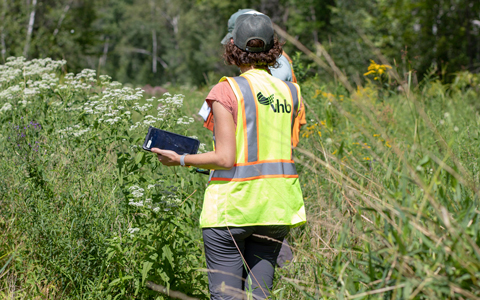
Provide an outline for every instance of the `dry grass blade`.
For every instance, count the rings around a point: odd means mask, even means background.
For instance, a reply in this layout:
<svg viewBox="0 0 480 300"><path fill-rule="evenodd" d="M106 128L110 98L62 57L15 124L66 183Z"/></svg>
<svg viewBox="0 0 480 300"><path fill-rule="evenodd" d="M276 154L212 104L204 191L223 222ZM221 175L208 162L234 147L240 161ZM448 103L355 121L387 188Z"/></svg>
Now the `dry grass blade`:
<svg viewBox="0 0 480 300"><path fill-rule="evenodd" d="M150 281L147 281L146 286L146 287L150 289L168 296L172 298L183 300L200 300L197 298L191 297L181 292L177 291L169 290L165 287L161 285L154 283Z"/></svg>
<svg viewBox="0 0 480 300"><path fill-rule="evenodd" d="M399 284L401 285L392 286L370 291L354 295L348 296L346 297L349 299L353 299L360 298L371 295L384 293L388 291L390 291L401 288L405 287L405 284Z"/></svg>

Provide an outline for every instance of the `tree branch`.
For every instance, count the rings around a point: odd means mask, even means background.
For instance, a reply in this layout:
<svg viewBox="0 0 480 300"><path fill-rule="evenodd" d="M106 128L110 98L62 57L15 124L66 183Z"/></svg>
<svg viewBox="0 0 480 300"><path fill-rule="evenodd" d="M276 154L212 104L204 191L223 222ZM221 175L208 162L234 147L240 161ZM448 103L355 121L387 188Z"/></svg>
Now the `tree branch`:
<svg viewBox="0 0 480 300"><path fill-rule="evenodd" d="M194 298L180 292L171 290L167 290L167 288L161 285L153 283L154 282L148 281L147 280L146 287L152 290L163 294L168 296L172 298L183 300L199 300L196 298Z"/></svg>
<svg viewBox="0 0 480 300"><path fill-rule="evenodd" d="M138 48L123 48L123 51L138 53L147 55L151 55L153 54L149 51L144 49ZM160 57L156 56L156 60L161 64L164 69L168 68L168 64L162 59Z"/></svg>

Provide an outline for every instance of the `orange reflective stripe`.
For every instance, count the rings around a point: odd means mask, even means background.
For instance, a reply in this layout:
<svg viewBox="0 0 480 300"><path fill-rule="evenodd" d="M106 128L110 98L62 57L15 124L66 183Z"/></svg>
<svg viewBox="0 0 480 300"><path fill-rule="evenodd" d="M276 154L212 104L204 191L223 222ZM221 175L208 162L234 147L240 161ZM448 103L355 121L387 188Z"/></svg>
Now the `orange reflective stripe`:
<svg viewBox="0 0 480 300"><path fill-rule="evenodd" d="M282 162L283 163L294 163L294 160L282 159L275 159L273 160L265 160L253 162L243 163L237 163L233 165L236 166L241 166L252 165L266 163Z"/></svg>
<svg viewBox="0 0 480 300"><path fill-rule="evenodd" d="M249 181L257 179L274 178L298 178L298 175L260 175L262 176L258 176L246 178L226 178L216 177L212 177L212 181L231 181L238 182Z"/></svg>

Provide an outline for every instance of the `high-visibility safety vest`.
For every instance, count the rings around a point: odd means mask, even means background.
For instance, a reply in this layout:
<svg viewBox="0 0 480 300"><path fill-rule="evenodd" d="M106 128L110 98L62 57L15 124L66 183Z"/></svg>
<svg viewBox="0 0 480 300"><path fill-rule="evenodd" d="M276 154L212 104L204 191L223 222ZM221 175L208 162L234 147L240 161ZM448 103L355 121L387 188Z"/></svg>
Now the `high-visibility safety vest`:
<svg viewBox="0 0 480 300"><path fill-rule="evenodd" d="M200 227L221 227L230 226L234 227L264 225L289 225L293 227L306 223L306 218L302 192L294 162L291 141L293 123L300 105L301 97L298 85L280 80L275 78L263 70L253 69L238 77L230 78L223 77L220 81L227 80L233 90L238 101L238 109L236 135L236 160L232 169L228 170L214 170L205 193L203 208L200 219Z"/></svg>

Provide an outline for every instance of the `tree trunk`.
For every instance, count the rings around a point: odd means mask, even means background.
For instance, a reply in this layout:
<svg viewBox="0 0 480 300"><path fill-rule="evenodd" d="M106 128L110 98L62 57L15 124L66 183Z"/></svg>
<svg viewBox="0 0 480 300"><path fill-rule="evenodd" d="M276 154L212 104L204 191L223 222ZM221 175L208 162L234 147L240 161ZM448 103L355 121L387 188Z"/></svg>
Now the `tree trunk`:
<svg viewBox="0 0 480 300"><path fill-rule="evenodd" d="M152 33L152 69L153 73L156 73L157 71L157 41L156 32L153 28Z"/></svg>
<svg viewBox="0 0 480 300"><path fill-rule="evenodd" d="M72 1L70 1L65 7L61 16L53 33L53 36L56 36L58 33L62 23L67 13L70 8L70 5Z"/></svg>
<svg viewBox="0 0 480 300"><path fill-rule="evenodd" d="M104 66L105 66L107 58L108 51L109 45L109 38L108 35L105 39L104 47L103 52L103 54L101 58L100 57L99 66L100 68Z"/></svg>
<svg viewBox="0 0 480 300"><path fill-rule="evenodd" d="M32 5L33 6L32 11L31 11L28 25L26 41L23 53L23 55L26 59L29 50L33 28L35 20L35 16L36 10L37 0L33 0Z"/></svg>
<svg viewBox="0 0 480 300"><path fill-rule="evenodd" d="M312 21L314 25L312 33L313 35L314 44L316 48L316 55L319 57L321 57L322 53L320 48L319 45L320 45L318 36L318 32L316 29L316 16L315 9L312 4L312 6L310 6L311 16L311 21ZM321 69L319 65L316 71L320 73L321 71Z"/></svg>
<svg viewBox="0 0 480 300"><path fill-rule="evenodd" d="M1 51L2 59L5 64L6 49L5 40L5 13L7 9L7 0L4 0L3 2L3 6L1 20L1 24L0 35Z"/></svg>
<svg viewBox="0 0 480 300"><path fill-rule="evenodd" d="M473 8L473 4L471 1L467 1L465 9L465 23L467 42L467 54L469 58L469 62L468 69L469 71L473 71L474 65L474 57L476 53L475 49L474 40L473 36L471 32L473 25L471 18L470 10Z"/></svg>
<svg viewBox="0 0 480 300"><path fill-rule="evenodd" d="M155 27L155 11L156 9L155 0L151 1L151 12L153 28L152 31L152 71L153 73L157 73L157 39Z"/></svg>

